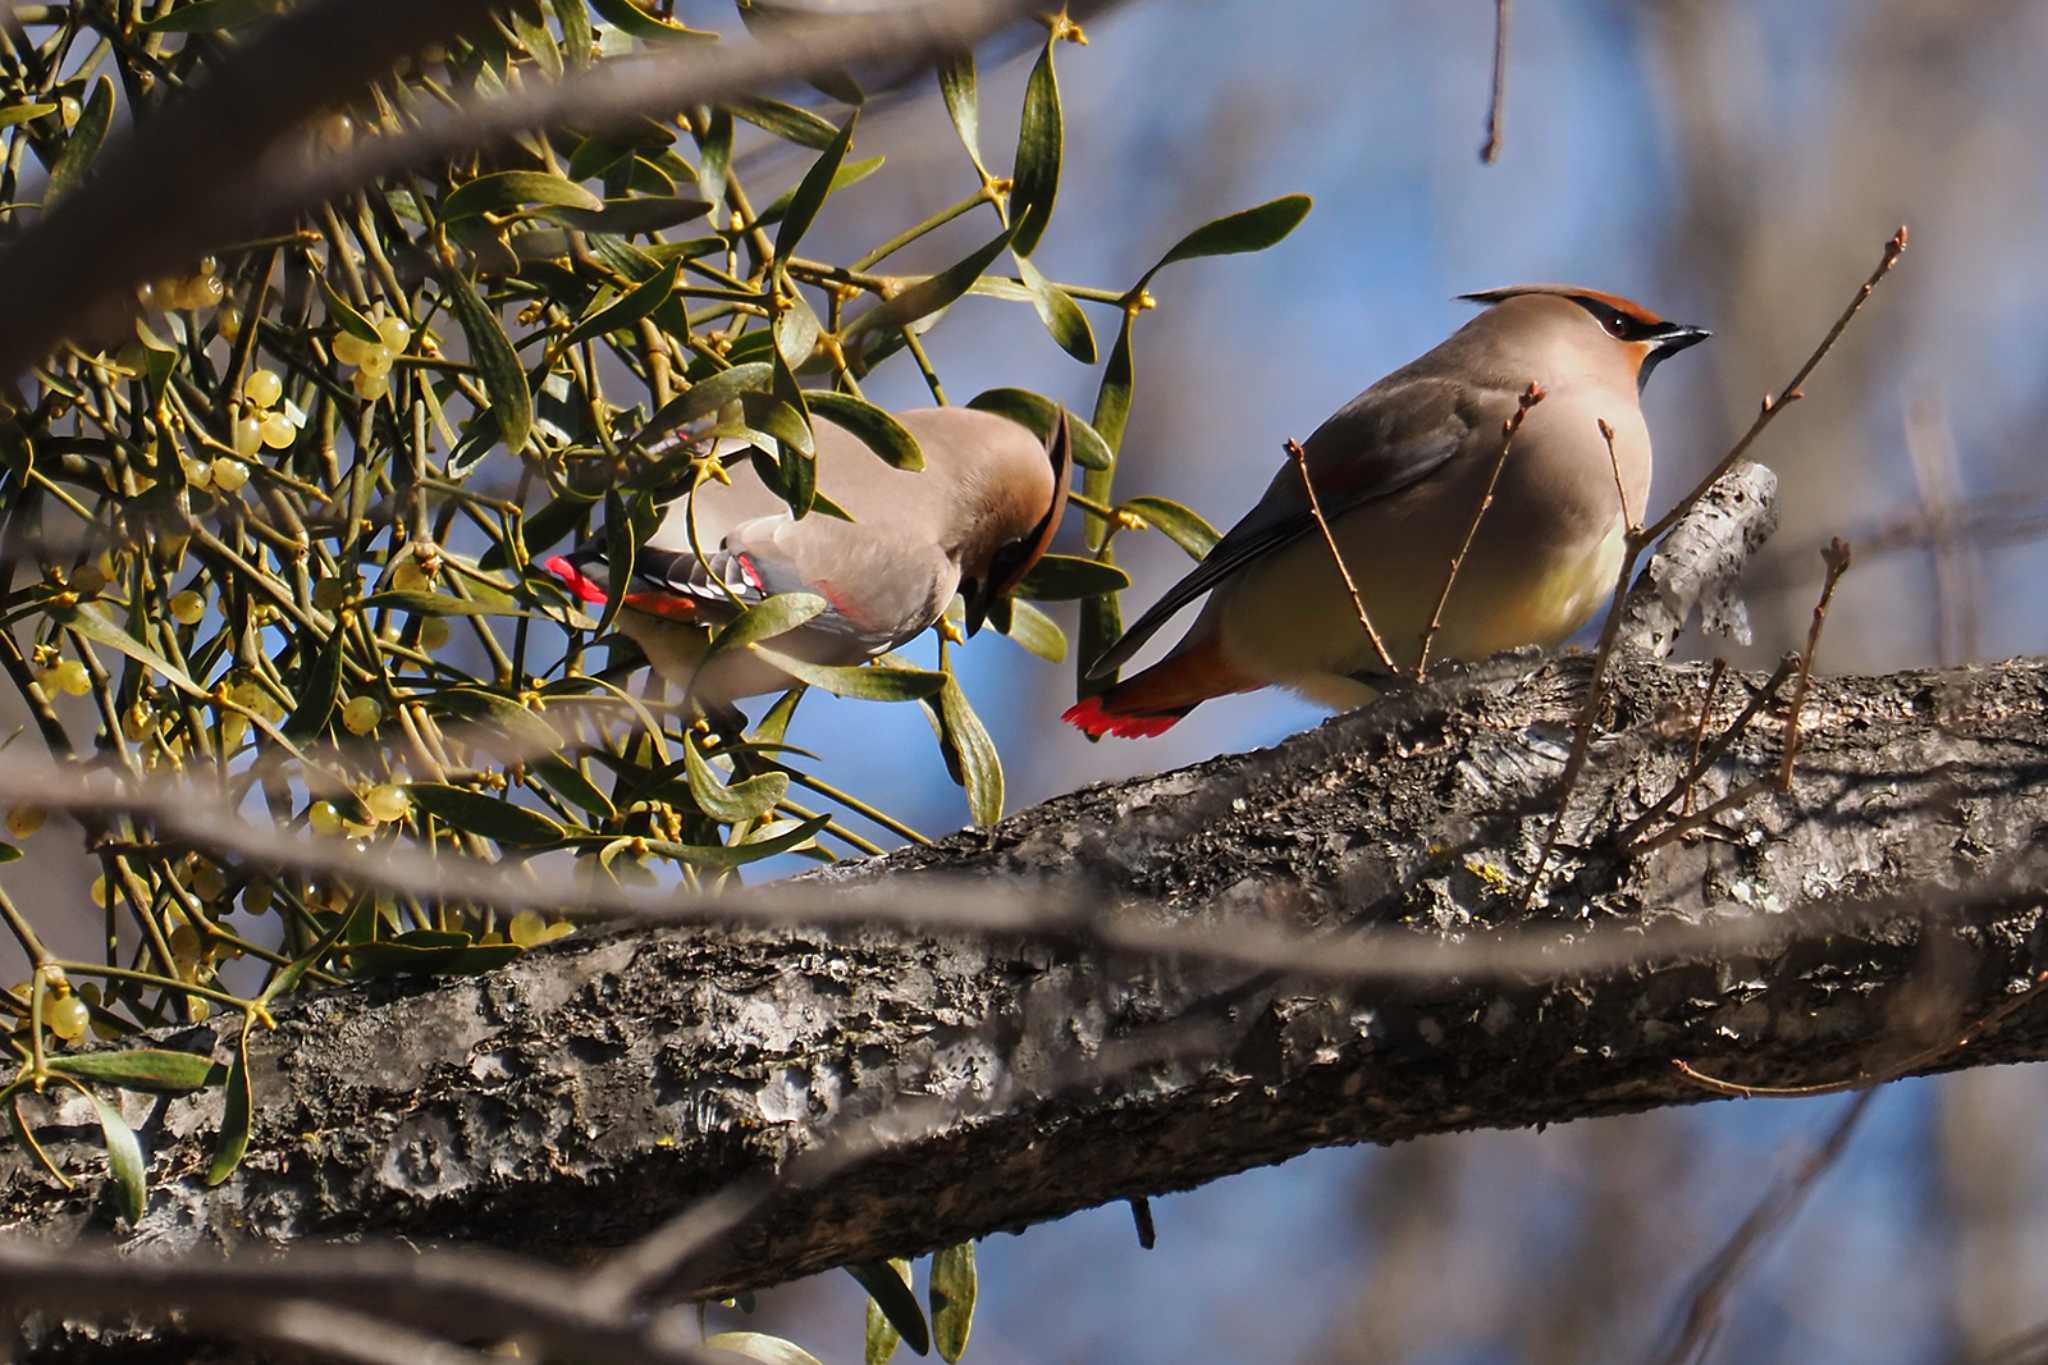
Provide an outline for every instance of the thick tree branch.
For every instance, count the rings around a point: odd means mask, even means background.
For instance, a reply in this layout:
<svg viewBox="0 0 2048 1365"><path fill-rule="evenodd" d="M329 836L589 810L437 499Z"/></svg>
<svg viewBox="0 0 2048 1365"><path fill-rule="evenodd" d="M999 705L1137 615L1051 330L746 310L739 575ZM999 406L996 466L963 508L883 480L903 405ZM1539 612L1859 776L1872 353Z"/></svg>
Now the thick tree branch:
<svg viewBox="0 0 2048 1365"><path fill-rule="evenodd" d="M217 1092L130 1107L154 1155L152 1204L130 1245L168 1253L381 1234L479 1244L567 1259L624 1242L714 1191L763 1194L684 1266L683 1285L723 1291L1016 1227L1111 1199L1181 1188L1319 1146L1628 1111L1712 1097L1674 1064L1741 1085L1807 1085L2048 1056L2048 1013L2027 1002L1974 1029L2034 980L2048 795L2048 664L1817 681L1807 699L1795 789L1735 807L1702 839L1629 860L1610 839L1686 770L1707 670L1626 651L1610 665L1611 707L1544 903L1524 912L1515 891L1540 841L1588 661L1502 660L1409 690L1268 750L1070 794L979 833L819 875L813 884L965 896L1036 886L1057 911L1040 934L927 936L904 928L623 930L580 936L481 979L336 992L295 1003L252 1047L259 1120L248 1160L222 1188L202 1184L221 1105ZM81 1189L65 1193L10 1146L0 1158L0 1225L64 1241L107 1229L94 1121L80 1100L29 1115ZM1702 806L1774 769L1784 719L1765 707L1701 778ZM1714 734L1743 712L1760 680L1730 674L1714 698ZM225 1056L228 1031L185 1034ZM1077 895L1098 907L1092 923L1072 918Z"/></svg>

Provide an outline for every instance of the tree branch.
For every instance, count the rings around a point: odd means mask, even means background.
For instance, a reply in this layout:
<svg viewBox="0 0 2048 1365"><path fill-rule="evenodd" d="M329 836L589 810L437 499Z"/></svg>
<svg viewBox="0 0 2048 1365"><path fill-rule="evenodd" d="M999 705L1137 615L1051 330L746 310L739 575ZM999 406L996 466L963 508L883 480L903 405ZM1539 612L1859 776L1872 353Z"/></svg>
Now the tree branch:
<svg viewBox="0 0 2048 1365"><path fill-rule="evenodd" d="M1611 735L1597 743L1546 901L1524 912L1514 888L1535 857L1588 661L1508 657L1388 697L1269 750L1068 794L982 832L816 875L817 891L883 887L904 898L1037 887L1054 907L1043 933L934 935L900 927L625 929L579 936L483 977L444 983L384 983L297 1001L251 1044L258 1121L247 1161L217 1190L202 1182L221 1107L218 1091L128 1106L153 1156L151 1207L130 1242L164 1253L379 1235L497 1247L558 1260L627 1241L710 1193L755 1190L766 1196L685 1263L678 1285L718 1293L1020 1226L1114 1199L1178 1189L1325 1145L1555 1121L1713 1098L1674 1063L1729 1083L1779 1087L2048 1056L2048 1013L2029 1003L1968 1034L2033 976L2048 806L2048 663L1813 682L1793 791L1767 791L1725 815L1711 836L1630 861L1602 845L1687 772L1706 671L1628 652L1611 663ZM95 1124L83 1100L57 1098L30 1121L81 1189L64 1193L10 1146L0 1158L0 1222L64 1242L104 1228ZM1775 768L1781 727L1766 709L1721 750L1699 781L1703 806ZM1761 680L1729 674L1709 728L1729 726ZM1284 958L1253 951L1282 927L1309 938ZM178 1035L225 1057L229 1029ZM1092 922L1068 913L1078 894L1099 908Z"/></svg>

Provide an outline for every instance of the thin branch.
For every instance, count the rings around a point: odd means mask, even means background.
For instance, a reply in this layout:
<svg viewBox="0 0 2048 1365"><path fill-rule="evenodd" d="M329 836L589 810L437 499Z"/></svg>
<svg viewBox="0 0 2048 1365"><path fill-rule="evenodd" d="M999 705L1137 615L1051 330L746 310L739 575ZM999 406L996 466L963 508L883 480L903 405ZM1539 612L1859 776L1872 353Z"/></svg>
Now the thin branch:
<svg viewBox="0 0 2048 1365"><path fill-rule="evenodd" d="M1726 659L1718 656L1714 659L1708 684L1694 731L1692 749L1688 765L1688 774L1699 767L1707 726L1719 687L1727 671ZM1682 783L1684 793L1682 813L1689 816L1693 811L1694 781L1689 778Z"/></svg>
<svg viewBox="0 0 2048 1365"><path fill-rule="evenodd" d="M1357 618L1385 671L1391 676L1401 673L1372 622L1322 509L1307 464L1305 452L1298 442L1289 437L1284 447L1294 461L1314 520L1320 531L1352 602Z"/></svg>
<svg viewBox="0 0 2048 1365"><path fill-rule="evenodd" d="M1442 617L1455 583L1476 539L1481 523L1493 503L1498 482L1512 448L1514 439L1530 410L1546 396L1539 384L1532 381L1520 396L1515 413L1503 421L1501 447L1492 468L1483 494L1475 509L1461 546L1452 560L1429 622L1422 634L1414 676L1419 680L1426 676L1433 640L1441 627ZM1305 463L1302 474L1306 482Z"/></svg>
<svg viewBox="0 0 2048 1365"><path fill-rule="evenodd" d="M1773 700L1798 663L1798 655L1788 652L1762 687L1755 692L1744 709L1704 752L1697 753L1688 771L1656 802L1615 836L1613 842L1623 852L1631 851L1635 839L1684 795L1688 797L1686 814L1690 816L1690 793L1697 782L1746 731L1756 715Z"/></svg>
<svg viewBox="0 0 2048 1365"><path fill-rule="evenodd" d="M1629 535L1615 593L1602 629L1586 699L1577 720L1557 800L1535 867L1525 884L1521 904L1530 905L1539 890L1555 852L1572 795L1586 761L1592 734L1604 696L1605 678L1623 614L1627 588L1642 550L1668 532L1745 454L1779 410L1802 395L1799 387L1831 350L1848 325L1901 257L1909 242L1908 228L1902 224L1886 243L1880 262L1824 337L1795 373L1778 401L1766 396L1752 425L1705 477L1660 519L1637 534Z"/></svg>
<svg viewBox="0 0 2048 1365"><path fill-rule="evenodd" d="M1909 243L1909 229L1902 224L1885 245L1881 260L1814 351L1805 360L1775 400L1767 395L1751 425L1709 473L1690 492L1643 532L1644 543L1652 543L1669 531L1718 478L1739 461L1779 412L1804 395L1801 386L1834 346L1851 321L1898 262Z"/></svg>
<svg viewBox="0 0 2048 1365"><path fill-rule="evenodd" d="M1625 532L1630 538L1641 539L1642 526L1635 512L1630 509L1615 444L1616 433L1611 423L1603 417L1596 419L1596 424L1605 444L1616 489L1618 502L1623 511Z"/></svg>
<svg viewBox="0 0 2048 1365"><path fill-rule="evenodd" d="M1850 566L1852 553L1848 543L1836 536L1821 552L1826 565L1826 576L1819 599L1814 609L1805 652L1802 658L1786 731L1779 782L1781 791L1790 791L1799 744L1799 730L1801 715L1811 676L1811 670L1830 604L1840 578Z"/></svg>
<svg viewBox="0 0 2048 1365"><path fill-rule="evenodd" d="M1482 164L1493 165L1500 155L1504 134L1507 57L1511 0L1495 0L1495 27L1490 98L1487 112L1484 141L1478 152Z"/></svg>
<svg viewBox="0 0 2048 1365"><path fill-rule="evenodd" d="M1728 1298L1744 1272L1773 1237L1787 1226L1826 1172L1836 1163L1877 1092L1867 1088L1846 1106L1820 1146L1758 1203L1720 1252L1708 1264L1688 1300L1677 1341L1658 1358L1659 1365L1694 1365L1704 1358L1716 1335Z"/></svg>

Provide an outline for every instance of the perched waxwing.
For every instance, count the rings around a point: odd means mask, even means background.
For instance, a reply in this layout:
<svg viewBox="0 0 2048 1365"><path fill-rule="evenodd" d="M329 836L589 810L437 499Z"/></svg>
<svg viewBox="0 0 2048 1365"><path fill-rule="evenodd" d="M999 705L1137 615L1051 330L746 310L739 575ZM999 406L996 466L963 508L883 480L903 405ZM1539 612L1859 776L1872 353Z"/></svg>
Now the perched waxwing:
<svg viewBox="0 0 2048 1365"><path fill-rule="evenodd" d="M1651 475L1651 444L1639 403L1640 389L1659 361L1708 337L1701 328L1670 322L1619 296L1574 286L1528 285L1464 295L1485 309L1439 346L1373 385L1324 422L1302 446L1308 477L1362 602L1396 667L1413 668L1449 568L1474 519L1502 449L1503 428L1533 381L1544 395L1526 414L1501 471L1497 491L1446 605L1431 657L1479 658L1523 644L1557 645L1580 626L1614 589L1630 524L1642 522ZM1209 698L1272 686L1287 687L1334 709L1362 704L1388 680L1310 508L1299 468L1288 458L1256 506L1090 669L1095 678L1113 674L1180 609L1206 593L1209 598L1185 637L1159 662L1070 707L1063 719L1092 735L1156 736ZM1613 429L1612 458L1600 424Z"/></svg>
<svg viewBox="0 0 2048 1365"><path fill-rule="evenodd" d="M1049 444L1006 416L946 406L896 415L921 448L923 470L896 470L844 428L814 415L817 492L846 517L818 507L799 520L746 459L727 464L731 483L705 480L693 495L668 502L657 527L637 551L616 622L666 678L688 684L694 697L713 704L794 685L792 678L750 651L723 652L698 676L710 634L748 605L780 593L805 592L825 598L827 609L797 629L762 642L781 652L818 664L855 665L904 644L939 620L957 590L964 597L969 635L1042 556L1058 528L1068 491L1070 446L1063 415ZM587 603L607 602L610 564L600 541L547 560L546 567ZM724 440L715 452L723 456L748 450L744 441Z"/></svg>

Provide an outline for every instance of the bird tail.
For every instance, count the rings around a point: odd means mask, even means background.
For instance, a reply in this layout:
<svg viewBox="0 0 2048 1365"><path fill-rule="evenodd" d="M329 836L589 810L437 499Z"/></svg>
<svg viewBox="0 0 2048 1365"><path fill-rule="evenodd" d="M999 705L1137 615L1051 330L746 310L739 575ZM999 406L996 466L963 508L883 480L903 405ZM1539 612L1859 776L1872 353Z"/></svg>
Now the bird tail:
<svg viewBox="0 0 2048 1365"><path fill-rule="evenodd" d="M1263 684L1231 667L1223 658L1220 647L1214 639L1181 651L1095 695L1082 698L1060 717L1091 737L1150 738L1165 732L1205 700L1259 687Z"/></svg>

